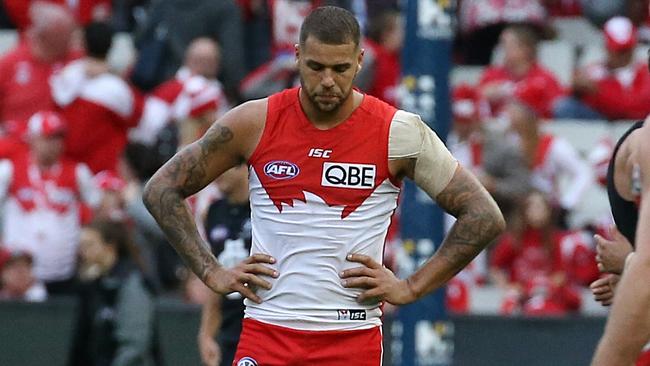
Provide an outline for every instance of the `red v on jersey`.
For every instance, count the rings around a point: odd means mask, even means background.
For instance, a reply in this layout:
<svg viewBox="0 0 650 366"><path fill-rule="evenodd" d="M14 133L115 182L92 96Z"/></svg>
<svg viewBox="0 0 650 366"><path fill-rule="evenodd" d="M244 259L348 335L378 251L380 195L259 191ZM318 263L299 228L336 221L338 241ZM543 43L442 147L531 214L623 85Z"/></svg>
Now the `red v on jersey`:
<svg viewBox="0 0 650 366"><path fill-rule="evenodd" d="M264 189L281 214L283 204L293 207L295 199L306 203L305 191L320 197L329 206L343 206L341 218L345 218L357 209L384 181L389 180L399 187L398 182L390 176L388 169L388 139L390 124L396 109L370 96L365 96L361 104L346 121L335 127L327 130L320 130L314 127L306 117L299 103L298 87L270 97L266 123L262 138L249 162Z"/></svg>

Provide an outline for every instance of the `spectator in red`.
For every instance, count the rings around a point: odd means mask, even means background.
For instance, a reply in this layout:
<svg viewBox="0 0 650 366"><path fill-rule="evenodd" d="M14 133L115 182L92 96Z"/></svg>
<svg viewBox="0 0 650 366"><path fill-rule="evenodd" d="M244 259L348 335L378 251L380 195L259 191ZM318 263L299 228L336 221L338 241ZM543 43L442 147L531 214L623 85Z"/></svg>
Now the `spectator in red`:
<svg viewBox="0 0 650 366"><path fill-rule="evenodd" d="M366 91L370 95L374 96L394 106L398 104L397 97L397 89L399 82L401 68L400 57L400 52L403 44L404 36L403 24L400 13L395 10L387 10L369 20L367 35L364 44L366 54L363 56L374 61L369 64L364 61L364 68L372 67L370 84ZM371 53L373 57L368 57Z"/></svg>
<svg viewBox="0 0 650 366"><path fill-rule="evenodd" d="M158 133L170 123L175 122L181 125L186 121L193 120L184 127L198 127L193 130L199 130L212 122L230 108L223 91L221 84L216 78L220 68L220 50L216 42L209 38L202 37L192 41L187 50L183 66L177 71L176 76L157 87L146 99L143 115L137 128L130 132L130 140L148 145L152 145L156 140ZM184 130L183 134L195 134L200 132Z"/></svg>
<svg viewBox="0 0 650 366"><path fill-rule="evenodd" d="M645 62L638 62L634 60L634 50L637 44L636 29L629 19L619 16L608 20L604 26L604 32L607 55L605 60L587 66L577 71L574 77L572 91L574 95L559 102L554 115L559 118L602 119L614 120L621 119L644 119L650 112L650 76Z"/></svg>
<svg viewBox="0 0 650 366"><path fill-rule="evenodd" d="M537 44L538 40L536 34L529 28L525 26L512 26L505 29L501 36L500 43L503 50L503 65L487 67L479 83L479 94L489 107L488 112L490 117L498 116L502 111L505 102L519 95L527 89L532 88L541 91L532 106L541 117L547 118L552 116L552 107L556 100L564 94L563 88L552 73L538 64L536 58Z"/></svg>
<svg viewBox="0 0 650 366"><path fill-rule="evenodd" d="M64 136L66 131L64 120L55 112L38 112L29 119L27 135L30 143L30 151L9 160L0 160L0 198L4 201L2 242L9 251L28 251L34 255L34 273L36 278L44 282L49 294L68 293L73 291L73 279L76 267L76 253L81 224L80 207L83 203L94 208L99 202L99 193L93 184L92 174L86 165L62 157Z"/></svg>
<svg viewBox="0 0 650 366"><path fill-rule="evenodd" d="M491 261L491 272L497 285L509 291L501 308L504 313L524 312L530 314L557 314L579 309L580 301L574 290L570 289L566 273L562 265L560 242L564 233L554 224L552 207L541 192L533 192L526 198L521 206L521 213L509 232L503 235L493 251Z"/></svg>
<svg viewBox="0 0 650 366"><path fill-rule="evenodd" d="M25 39L14 49L0 59L0 124L12 120L22 124L22 128L29 117L40 110L52 110L54 106L48 81L51 74L80 55L71 49L71 42L76 26L73 18L66 8L57 5L44 3L35 3L31 10L32 24L27 31Z"/></svg>
<svg viewBox="0 0 650 366"><path fill-rule="evenodd" d="M93 21L104 20L108 20L111 14L112 6L112 0L79 0L75 1L59 0L3 0L2 2L4 7L7 12L9 17L18 30L21 31L28 29L32 22L29 16L30 7L34 4L40 2L46 2L68 8L70 12L80 24L85 25Z"/></svg>
<svg viewBox="0 0 650 366"><path fill-rule="evenodd" d="M90 23L85 29L84 36L87 57L72 63L51 77L50 82L54 100L69 124L69 130L66 137L65 150L69 158L86 163L95 173L105 170L116 171L118 159L126 146L128 129L136 125L141 115L142 101L135 91L124 80L110 72L106 58L112 43L113 32L108 23Z"/></svg>
<svg viewBox="0 0 650 366"><path fill-rule="evenodd" d="M578 204L582 195L593 182L593 175L590 168L569 142L560 136L556 136L542 131L538 114L532 109L538 99L538 93L531 89L529 92L522 94L522 98L511 102L506 107L506 116L510 123L510 131L518 142L525 161L531 172L530 183L532 187L544 193L554 207L558 209L560 214L558 219L562 225L567 225L567 216ZM565 186L559 184L564 178L570 183Z"/></svg>
<svg viewBox="0 0 650 366"><path fill-rule="evenodd" d="M25 251L8 252L0 247L0 300L19 300L33 302L38 302L46 300L47 296L47 292L44 285L34 277L32 270L33 262L33 258L31 254Z"/></svg>

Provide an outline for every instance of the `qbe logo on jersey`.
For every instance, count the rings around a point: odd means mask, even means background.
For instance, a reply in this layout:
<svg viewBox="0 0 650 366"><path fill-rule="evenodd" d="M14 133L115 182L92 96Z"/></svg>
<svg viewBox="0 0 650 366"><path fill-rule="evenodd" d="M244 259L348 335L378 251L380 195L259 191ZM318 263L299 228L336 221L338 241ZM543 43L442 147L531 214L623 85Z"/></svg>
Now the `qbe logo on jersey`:
<svg viewBox="0 0 650 366"><path fill-rule="evenodd" d="M356 164L346 163L324 162L323 167L321 185L327 187L335 187L359 189L373 189L376 173L376 166L369 164Z"/></svg>

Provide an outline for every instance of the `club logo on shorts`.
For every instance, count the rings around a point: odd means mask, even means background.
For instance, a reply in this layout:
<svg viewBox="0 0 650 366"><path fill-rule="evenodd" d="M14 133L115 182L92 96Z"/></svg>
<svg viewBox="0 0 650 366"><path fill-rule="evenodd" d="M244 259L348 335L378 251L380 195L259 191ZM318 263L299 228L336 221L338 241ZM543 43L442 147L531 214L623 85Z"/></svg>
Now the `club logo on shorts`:
<svg viewBox="0 0 650 366"><path fill-rule="evenodd" d="M332 163L330 162L324 162L323 167L321 185L325 187L335 187L359 189L372 189L374 186L376 174L376 166L371 164Z"/></svg>
<svg viewBox="0 0 650 366"><path fill-rule="evenodd" d="M257 361L250 357L243 357L238 361L237 366L258 366L258 365Z"/></svg>
<svg viewBox="0 0 650 366"><path fill-rule="evenodd" d="M290 179L295 177L299 174L300 170L297 165L288 161L279 161L275 160L267 163L264 167L264 173L268 176L272 178L281 180L286 179Z"/></svg>

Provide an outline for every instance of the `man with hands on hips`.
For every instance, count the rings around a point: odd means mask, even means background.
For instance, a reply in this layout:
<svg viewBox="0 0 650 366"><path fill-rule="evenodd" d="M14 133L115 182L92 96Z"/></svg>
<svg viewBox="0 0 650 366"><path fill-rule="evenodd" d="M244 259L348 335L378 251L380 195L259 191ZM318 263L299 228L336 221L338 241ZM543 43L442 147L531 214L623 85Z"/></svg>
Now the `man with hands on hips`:
<svg viewBox="0 0 650 366"><path fill-rule="evenodd" d="M381 301L399 305L413 302L443 285L464 267L504 229L505 223L497 205L477 179L459 165L434 132L417 115L397 109L351 87L363 61L358 22L350 12L336 7L318 7L303 22L295 52L301 86L243 104L218 119L201 139L180 151L150 179L143 196L146 205L188 267L216 293L239 292L245 299L245 317L234 365L304 365L335 366L347 364L374 366L381 365ZM251 256L230 269L222 267L201 238L184 201L231 167L244 162L248 165L252 231ZM403 179L408 177L457 220L435 254L407 279L400 279L381 264L385 239Z"/></svg>

